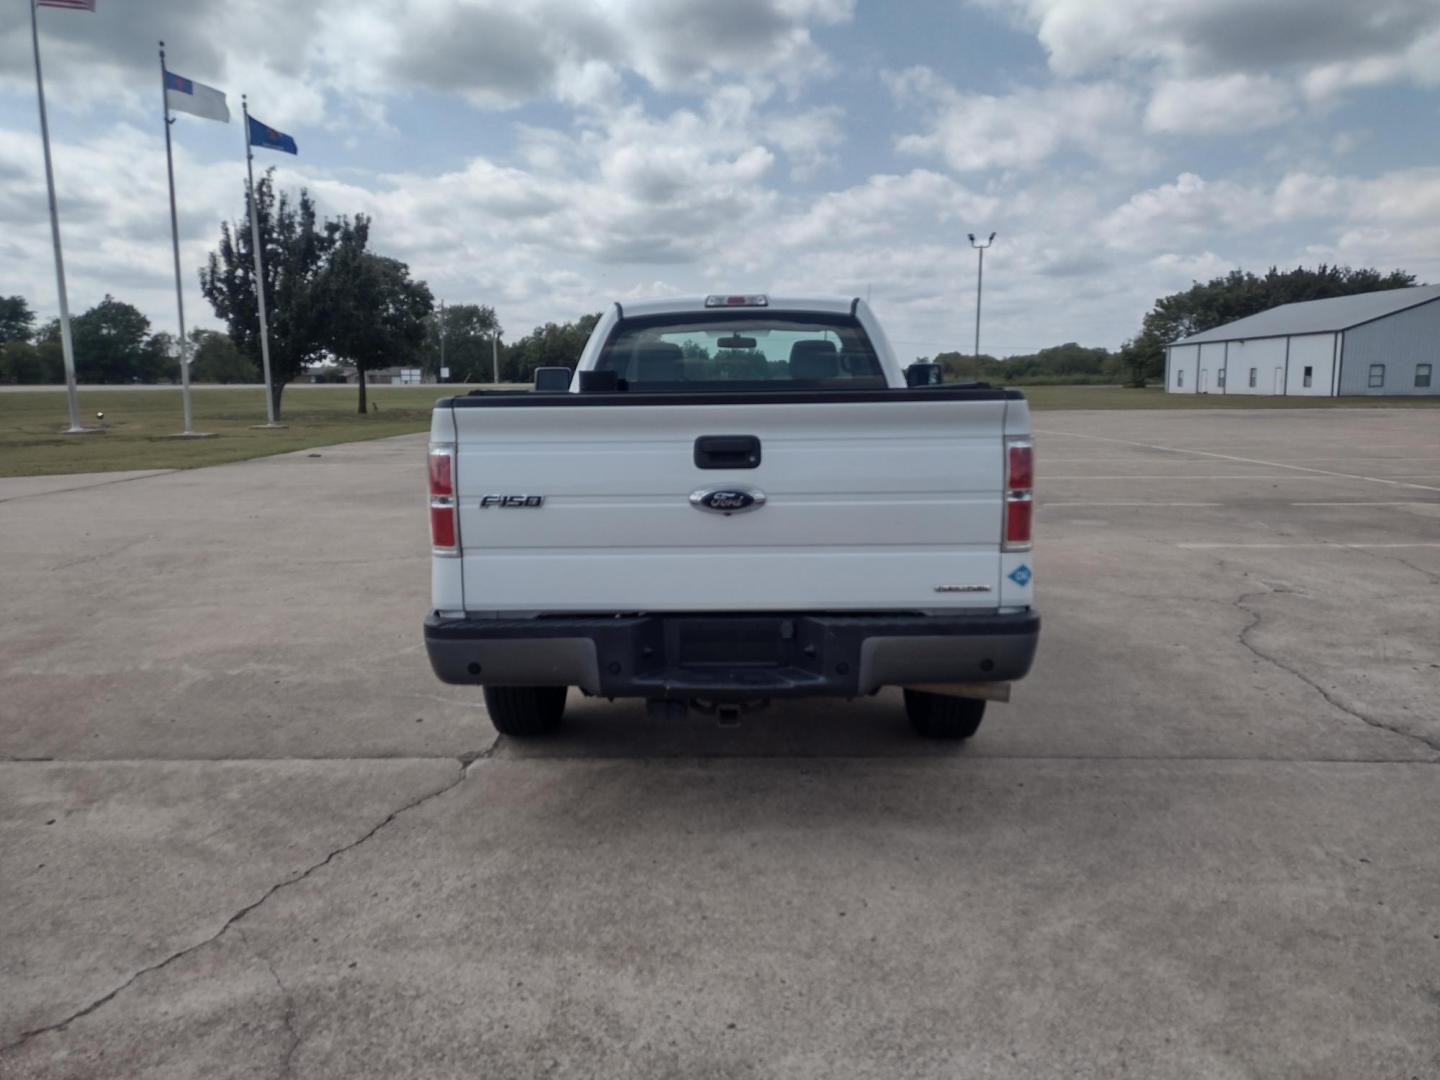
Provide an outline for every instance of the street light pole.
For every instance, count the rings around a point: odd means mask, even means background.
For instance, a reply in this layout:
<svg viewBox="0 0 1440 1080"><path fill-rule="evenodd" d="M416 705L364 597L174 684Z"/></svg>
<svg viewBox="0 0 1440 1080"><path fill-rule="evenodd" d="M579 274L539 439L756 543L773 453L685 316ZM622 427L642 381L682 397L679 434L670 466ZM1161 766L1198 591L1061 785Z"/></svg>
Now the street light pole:
<svg viewBox="0 0 1440 1080"><path fill-rule="evenodd" d="M984 243L976 241L975 233L968 234L972 247L978 251L978 265L975 337L974 354L978 363L980 351L981 304L983 284L983 264L985 250L991 246L997 234L993 231Z"/></svg>

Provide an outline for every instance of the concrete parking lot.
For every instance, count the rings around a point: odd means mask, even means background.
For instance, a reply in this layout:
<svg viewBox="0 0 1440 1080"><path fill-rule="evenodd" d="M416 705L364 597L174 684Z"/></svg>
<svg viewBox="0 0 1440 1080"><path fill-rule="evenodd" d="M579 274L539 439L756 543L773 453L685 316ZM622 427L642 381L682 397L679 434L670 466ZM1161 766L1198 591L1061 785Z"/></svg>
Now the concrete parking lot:
<svg viewBox="0 0 1440 1080"><path fill-rule="evenodd" d="M1038 581L1046 623L1036 672L963 748L916 741L893 693L860 702L778 706L732 730L701 718L660 727L637 706L575 701L564 736L535 746L494 740L476 693L434 681L419 638L428 574L420 437L356 444L196 471L0 481L0 1077L1265 1077L1440 1077L1440 411L1037 413L1040 489Z"/></svg>

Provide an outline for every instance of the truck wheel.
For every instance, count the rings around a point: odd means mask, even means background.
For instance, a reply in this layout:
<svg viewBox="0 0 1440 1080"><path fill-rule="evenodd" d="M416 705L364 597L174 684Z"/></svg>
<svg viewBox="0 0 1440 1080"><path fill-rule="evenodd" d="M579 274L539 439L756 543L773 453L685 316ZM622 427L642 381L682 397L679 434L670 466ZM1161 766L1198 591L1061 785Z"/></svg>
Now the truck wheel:
<svg viewBox="0 0 1440 1080"><path fill-rule="evenodd" d="M499 733L512 736L538 736L552 733L558 726L564 713L568 687L515 687L485 686L484 697L492 724Z"/></svg>
<svg viewBox="0 0 1440 1080"><path fill-rule="evenodd" d="M929 738L956 740L966 739L976 734L984 715L987 701L905 689L904 696L906 711L912 725L919 734Z"/></svg>

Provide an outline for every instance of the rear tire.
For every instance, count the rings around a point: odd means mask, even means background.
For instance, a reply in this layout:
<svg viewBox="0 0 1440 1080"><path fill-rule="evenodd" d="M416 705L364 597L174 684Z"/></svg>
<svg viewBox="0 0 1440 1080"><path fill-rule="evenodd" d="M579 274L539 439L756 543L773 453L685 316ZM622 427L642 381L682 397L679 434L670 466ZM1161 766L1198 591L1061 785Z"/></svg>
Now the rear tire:
<svg viewBox="0 0 1440 1080"><path fill-rule="evenodd" d="M542 736L552 733L559 725L565 709L568 687L515 687L485 686L484 697L491 721L496 730L503 735L522 737Z"/></svg>
<svg viewBox="0 0 1440 1080"><path fill-rule="evenodd" d="M916 732L928 738L951 740L962 740L973 736L981 724L987 704L985 700L957 697L907 689L903 691L906 711Z"/></svg>

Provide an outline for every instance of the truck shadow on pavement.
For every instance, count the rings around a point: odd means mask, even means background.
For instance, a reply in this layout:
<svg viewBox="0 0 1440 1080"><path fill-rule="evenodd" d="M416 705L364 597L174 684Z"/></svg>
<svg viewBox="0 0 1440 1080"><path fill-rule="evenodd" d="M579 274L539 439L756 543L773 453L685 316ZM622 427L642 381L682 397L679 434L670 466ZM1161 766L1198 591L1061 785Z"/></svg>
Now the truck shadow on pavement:
<svg viewBox="0 0 1440 1080"><path fill-rule="evenodd" d="M652 718L642 701L587 698L572 689L562 729L553 736L531 740L500 738L492 755L500 759L755 758L923 758L967 756L966 744L923 739L912 731L898 691L886 690L875 696L856 699L796 699L775 702L729 726L693 709L681 720ZM976 741L986 735L983 725Z"/></svg>

